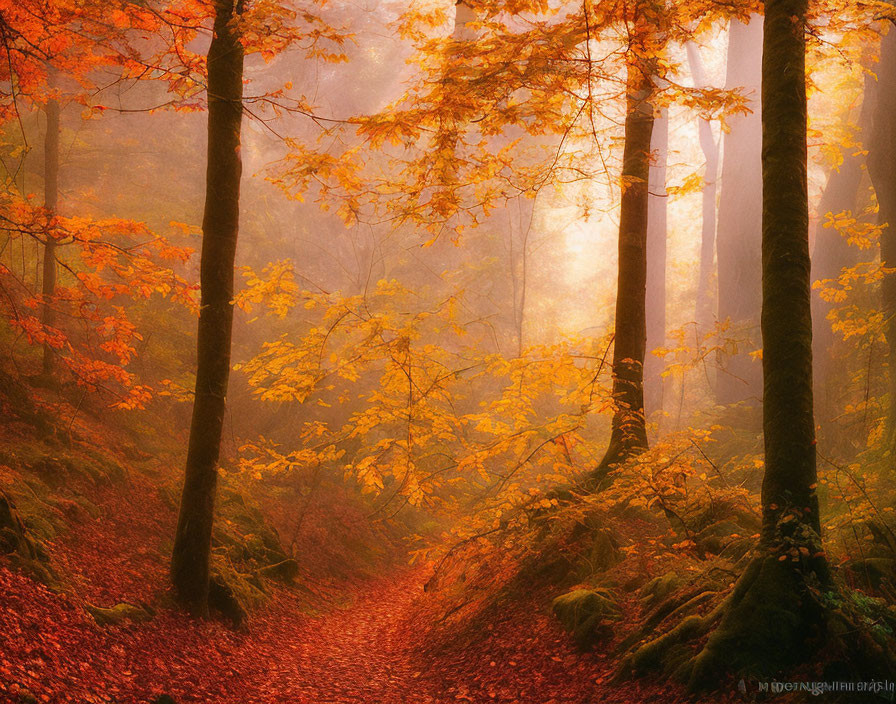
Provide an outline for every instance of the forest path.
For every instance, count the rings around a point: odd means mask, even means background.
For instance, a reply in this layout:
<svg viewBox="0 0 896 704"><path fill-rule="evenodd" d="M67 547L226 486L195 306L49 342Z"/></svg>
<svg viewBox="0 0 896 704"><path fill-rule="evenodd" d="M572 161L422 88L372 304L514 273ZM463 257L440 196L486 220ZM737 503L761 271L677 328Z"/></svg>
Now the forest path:
<svg viewBox="0 0 896 704"><path fill-rule="evenodd" d="M433 613L418 605L428 573L421 569L399 571L363 586L350 606L293 622L294 629L288 635L277 630L288 625L277 619L278 628L255 632L256 657L266 651L259 679L246 685L247 698L254 692L265 693L264 702L298 702L312 704L426 704L514 702L520 704L590 704L624 702L676 701L670 690L658 690L638 681L608 688L607 683L613 664L602 655L579 652L541 603L519 603L492 615L482 628L455 639L445 639L435 653L425 636L433 627Z"/></svg>
<svg viewBox="0 0 896 704"><path fill-rule="evenodd" d="M248 685L247 690L266 692L272 701L314 702L318 704L355 704L363 702L387 704L428 700L416 698L414 691L419 689L419 671L414 670L413 664L419 629L414 624L414 601L422 592L424 574L419 570L406 570L359 587L348 606L334 608L319 616L300 616L292 623L278 619L253 633L257 651L268 651L267 662L260 673L261 679Z"/></svg>
<svg viewBox="0 0 896 704"><path fill-rule="evenodd" d="M85 612L82 600L72 594L55 593L0 564L0 695L0 702L16 701L23 688L47 704L148 704L165 692L179 704L431 704L468 703L567 704L678 703L688 698L674 687L641 680L608 686L613 661L600 654L579 653L538 598L512 604L507 610L491 613L481 626L450 637L439 633L437 652L427 637L435 627L431 610L418 608L426 573L421 570L400 570L367 583L353 585L347 604L316 615L307 614L307 603L293 590L278 590L267 604L253 613L250 633L235 633L220 622L198 622L173 609L161 609L151 622L99 628ZM717 704L729 699L717 696L711 700Z"/></svg>

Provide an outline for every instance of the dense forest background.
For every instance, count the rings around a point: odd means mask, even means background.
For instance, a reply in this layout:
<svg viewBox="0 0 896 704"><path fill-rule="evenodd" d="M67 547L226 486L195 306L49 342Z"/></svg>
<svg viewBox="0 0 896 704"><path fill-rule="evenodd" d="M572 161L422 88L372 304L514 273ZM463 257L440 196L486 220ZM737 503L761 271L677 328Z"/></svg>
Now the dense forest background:
<svg viewBox="0 0 896 704"><path fill-rule="evenodd" d="M820 0L582 0L175 0L0 0L0 554L0 700L14 702L614 702L754 699L771 681L803 684L774 695L795 702L820 686L828 699L878 701L893 697L896 613L896 277L896 9L887 1Z"/></svg>

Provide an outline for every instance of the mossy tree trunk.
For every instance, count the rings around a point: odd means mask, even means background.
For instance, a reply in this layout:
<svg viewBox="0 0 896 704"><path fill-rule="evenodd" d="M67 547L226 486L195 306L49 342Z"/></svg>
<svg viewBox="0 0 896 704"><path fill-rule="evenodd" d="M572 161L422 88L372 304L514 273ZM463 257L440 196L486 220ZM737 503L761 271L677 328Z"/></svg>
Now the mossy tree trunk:
<svg viewBox="0 0 896 704"><path fill-rule="evenodd" d="M762 329L764 394L763 415L766 466L762 489L762 524L759 551L735 587L719 626L692 664L691 686L717 685L720 671L768 676L807 657L824 632L826 611L816 598L812 587L827 586L827 568L820 544L820 521L816 487L816 459L813 408L808 191L807 186L807 115L805 69L805 28L808 0L766 0L765 9L762 86L762 155L763 197L762 224Z"/></svg>
<svg viewBox="0 0 896 704"><path fill-rule="evenodd" d="M882 38L880 62L876 70L878 80L875 92L876 99L873 114L873 125L868 146L868 166L879 204L879 220L886 225L881 236L880 247L881 264L889 269L896 267L896 92L893 87L896 76L896 27L890 25L887 35ZM896 444L896 275L890 274L883 279L881 305L885 320L884 334L889 348L888 358L890 401L888 436L890 444Z"/></svg>
<svg viewBox="0 0 896 704"><path fill-rule="evenodd" d="M50 223L45 234L43 253L41 290L43 301L41 312L41 323L45 330L53 327L55 323L55 313L52 300L55 294L57 282L56 240L53 235L52 219L58 211L58 188L60 164L60 106L57 100L53 99L48 101L45 109L46 121L44 160L44 203ZM51 345L45 343L43 347L42 368L44 376L51 376L54 366L55 352Z"/></svg>
<svg viewBox="0 0 896 704"><path fill-rule="evenodd" d="M172 578L177 598L199 616L208 613L211 541L219 455L229 376L233 313L234 265L239 223L239 204L241 169L240 143L241 139L244 52L235 22L242 8L241 0L215 0L214 36L207 55L208 77L208 136L206 190L201 257L201 302L198 333L196 385L184 484L171 567Z"/></svg>
<svg viewBox="0 0 896 704"><path fill-rule="evenodd" d="M805 19L808 0L767 0L764 36L762 125L763 129L762 304L763 381L764 385L763 424L766 466L762 489L763 524L762 541L771 546L781 514L790 507L797 507L814 530L821 532L816 489L816 457L812 378L811 264L808 239L809 223L807 173L807 111L805 73Z"/></svg>
<svg viewBox="0 0 896 704"><path fill-rule="evenodd" d="M616 406L612 422L610 443L604 457L595 472L595 479L602 480L612 467L647 449L647 440L644 407L643 372L646 346L646 293L648 212L651 145L654 122L654 108L651 101L654 91L653 77L645 67L646 62L630 59L627 69L627 110L622 175L622 191L618 245L618 272L613 365L613 394Z"/></svg>

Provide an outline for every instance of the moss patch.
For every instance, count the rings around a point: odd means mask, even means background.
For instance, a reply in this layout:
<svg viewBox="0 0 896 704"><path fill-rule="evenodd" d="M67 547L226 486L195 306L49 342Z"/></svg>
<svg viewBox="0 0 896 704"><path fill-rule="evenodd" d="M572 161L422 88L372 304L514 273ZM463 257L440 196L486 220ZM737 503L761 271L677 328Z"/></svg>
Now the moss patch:
<svg viewBox="0 0 896 704"><path fill-rule="evenodd" d="M581 588L555 598L552 603L553 612L565 629L571 633L579 648L589 648L606 636L606 622L617 619L621 613L610 590Z"/></svg>
<svg viewBox="0 0 896 704"><path fill-rule="evenodd" d="M99 626L111 626L120 625L126 622L132 622L137 623L149 621L155 615L149 607L136 605L128 603L120 603L108 608L85 604L85 608Z"/></svg>

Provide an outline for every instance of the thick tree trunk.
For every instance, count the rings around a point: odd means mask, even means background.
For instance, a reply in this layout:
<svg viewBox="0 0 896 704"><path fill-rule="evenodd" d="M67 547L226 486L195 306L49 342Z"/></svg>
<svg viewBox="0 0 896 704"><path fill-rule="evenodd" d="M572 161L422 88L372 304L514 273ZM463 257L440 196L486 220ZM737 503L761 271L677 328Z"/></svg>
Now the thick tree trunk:
<svg viewBox="0 0 896 704"><path fill-rule="evenodd" d="M705 159L704 182L702 193L702 205L701 240L699 270L695 306L695 320L700 337L711 328L714 322L713 297L711 289L711 278L715 262L716 230L716 204L718 184L719 151L710 122L700 119L698 123L699 141ZM693 80L696 87L706 87L707 83L700 53L695 43L689 42L686 47Z"/></svg>
<svg viewBox="0 0 896 704"><path fill-rule="evenodd" d="M694 663L690 681L693 686L718 686L719 669L766 677L805 658L813 647L821 643L827 611L815 597L812 584L827 585L827 571L820 543L820 521L816 487L816 459L813 410L808 191L807 184L807 115L805 69L805 23L809 0L766 0L762 82L763 170L762 247L762 305L761 324L763 348L765 469L761 500L763 516L759 552L734 589L721 622Z"/></svg>
<svg viewBox="0 0 896 704"><path fill-rule="evenodd" d="M763 521L762 542L766 547L775 544L775 529L784 512L797 508L816 533L821 533L816 488L816 459L812 377L811 266L808 243L807 128L804 25L808 0L766 0L766 10L763 69L762 152L763 176L762 244L762 328L764 397L763 418L766 466L762 490Z"/></svg>
<svg viewBox="0 0 896 704"><path fill-rule="evenodd" d="M616 407L612 421L611 438L606 454L595 472L595 478L600 481L613 466L630 458L647 447L643 386L643 369L646 345L646 313L645 309L647 265L648 187L654 114L651 99L653 92L652 78L633 60L628 66L627 87L627 111L622 175L623 187L621 202L618 248L619 255L613 365L613 391Z"/></svg>
<svg viewBox="0 0 896 704"><path fill-rule="evenodd" d="M749 97L752 114L729 117L730 132L725 135L717 234L718 288L718 318L721 322L730 321L729 335L739 340L737 354L721 356L717 385L717 400L723 404L759 399L761 392L760 365L748 355L759 346L758 333L761 294L760 277L761 226L757 216L761 208L761 165L758 148L761 142L760 102L762 22L757 15L746 25L732 19L730 28L726 83L727 89L739 89Z"/></svg>
<svg viewBox="0 0 896 704"><path fill-rule="evenodd" d="M666 341L666 271L667 237L667 212L666 181L668 150L668 112L664 110L656 117L652 137L652 161L649 180L647 238L646 323L646 355L644 363L645 414L650 415L663 409L664 395L663 360L650 352L655 349L664 346Z"/></svg>
<svg viewBox="0 0 896 704"><path fill-rule="evenodd" d="M886 225L881 236L880 245L881 264L885 267L896 268L896 92L892 89L896 78L896 27L890 25L888 34L882 39L880 63L877 69L878 82L871 133L867 146L869 152L867 158L868 166L879 204L879 220ZM890 404L888 433L891 444L896 436L896 275L890 273L882 280L882 309L885 320L884 332L889 348L888 364L889 376Z"/></svg>
<svg viewBox="0 0 896 704"><path fill-rule="evenodd" d="M58 208L58 182L60 163L60 107L57 100L49 100L46 106L45 158L44 167L44 205L50 218L56 215ZM45 238L42 268L42 297L44 301L41 312L41 322L44 329L52 328L55 323L55 313L52 301L56 288L57 278L56 241L48 228ZM46 342L43 347L42 369L45 376L52 375L56 351Z"/></svg>
<svg viewBox="0 0 896 704"><path fill-rule="evenodd" d="M238 232L241 167L240 145L242 110L244 52L234 22L241 9L241 3L230 0L215 0L214 34L208 53L208 127L207 176L201 259L201 304L198 331L196 386L183 492L172 560L172 578L177 598L197 614L207 615L208 603L211 541L219 455L230 367L230 354L233 314L234 263Z"/></svg>

